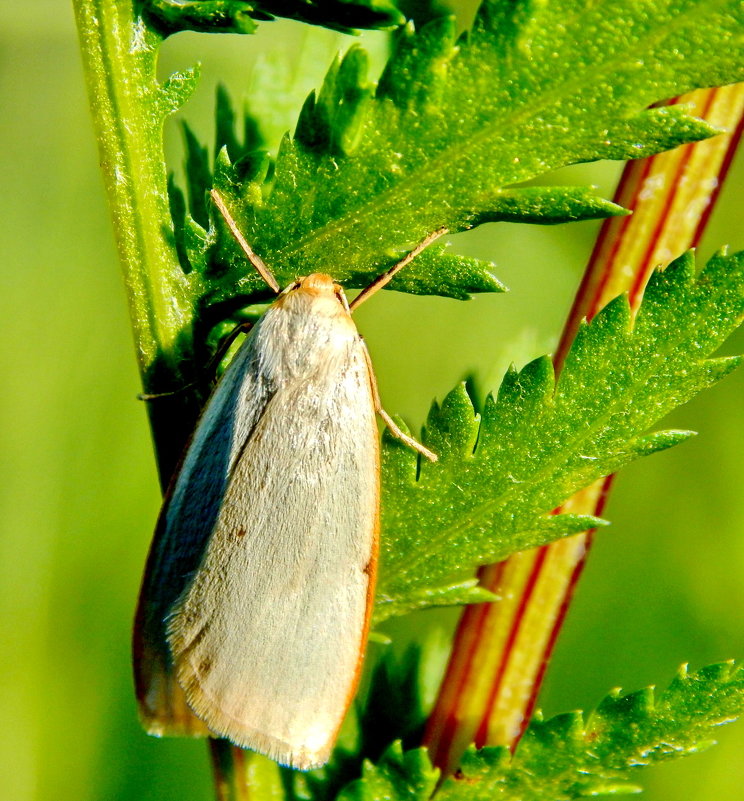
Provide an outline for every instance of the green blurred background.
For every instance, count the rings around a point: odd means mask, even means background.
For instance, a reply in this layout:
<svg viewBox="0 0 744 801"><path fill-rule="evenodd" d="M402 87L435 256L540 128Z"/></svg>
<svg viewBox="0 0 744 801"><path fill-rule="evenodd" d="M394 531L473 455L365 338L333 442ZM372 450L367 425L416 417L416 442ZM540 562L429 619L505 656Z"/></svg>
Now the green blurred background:
<svg viewBox="0 0 744 801"><path fill-rule="evenodd" d="M1 284L0 515L0 797L3 801L117 799L184 801L211 798L209 771L203 743L149 739L138 727L128 664L130 625L141 571L158 507L158 493L144 410L134 397L139 389L126 308L91 130L71 8L59 0L20 4L2 0L0 31ZM667 684L680 662L701 665L744 654L744 506L742 482L744 370L669 418L668 425L699 430L701 435L683 446L632 466L618 482L607 513L614 525L600 535L556 653L541 701L547 714L594 705L608 688ZM494 260L512 293L460 302L385 294L363 308L358 324L370 343L386 407L420 426L432 397L442 397L459 379L474 374L480 391L494 387L509 360L520 363L552 349L598 228L596 223L533 229L502 223L453 238L453 249ZM275 105L270 127L276 132L290 125L302 94L319 82L333 52L351 39L290 23L263 24L255 37L179 35L164 48L162 72L202 60L206 78L183 114L211 141L210 109L218 76L241 98L292 86L291 102ZM744 724L717 731L721 745L703 755L649 771L644 777L649 801L744 799ZM741 186L744 158L734 167L701 252L706 257L721 244L744 248L744 230L736 187ZM611 195L619 166L599 164L575 169L555 179L595 185ZM171 121L166 135L175 165L180 162L178 125ZM379 56L385 47L381 34L362 37ZM290 71L270 52L278 50L294 59ZM744 352L743 335L728 350Z"/></svg>

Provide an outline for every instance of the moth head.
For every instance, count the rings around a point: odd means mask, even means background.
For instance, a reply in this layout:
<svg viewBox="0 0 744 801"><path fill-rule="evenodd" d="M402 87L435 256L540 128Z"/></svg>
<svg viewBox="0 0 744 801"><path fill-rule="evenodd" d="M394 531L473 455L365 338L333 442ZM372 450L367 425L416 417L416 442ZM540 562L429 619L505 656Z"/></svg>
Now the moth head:
<svg viewBox="0 0 744 801"><path fill-rule="evenodd" d="M311 302L317 311L324 311L331 316L335 316L340 313L350 314L349 305L342 287L332 279L329 275L321 273L314 273L298 279L287 287L280 295L279 302L286 302L294 296L298 299L302 298L305 302Z"/></svg>

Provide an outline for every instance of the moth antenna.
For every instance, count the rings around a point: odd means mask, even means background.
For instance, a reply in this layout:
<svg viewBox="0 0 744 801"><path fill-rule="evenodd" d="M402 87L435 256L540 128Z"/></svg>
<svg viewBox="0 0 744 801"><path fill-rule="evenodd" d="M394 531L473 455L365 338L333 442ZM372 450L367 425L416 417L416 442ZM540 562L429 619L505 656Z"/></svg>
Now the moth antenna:
<svg viewBox="0 0 744 801"><path fill-rule="evenodd" d="M252 249L242 234L219 193L214 188L210 192L212 199L222 216L231 233L243 251L249 261L269 287L278 295L281 290L279 285L272 273L263 261Z"/></svg>
<svg viewBox="0 0 744 801"><path fill-rule="evenodd" d="M351 311L354 311L359 305L388 284L395 274L405 267L417 256L433 242L440 237L450 232L447 228L442 227L427 236L405 256L397 263L387 271L379 276L370 284L364 289L360 293L349 305Z"/></svg>

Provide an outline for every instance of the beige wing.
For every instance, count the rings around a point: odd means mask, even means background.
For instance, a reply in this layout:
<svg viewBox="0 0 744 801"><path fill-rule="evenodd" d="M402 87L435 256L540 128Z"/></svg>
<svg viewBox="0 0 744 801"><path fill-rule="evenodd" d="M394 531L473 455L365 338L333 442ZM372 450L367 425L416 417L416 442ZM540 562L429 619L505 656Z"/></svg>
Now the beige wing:
<svg viewBox="0 0 744 801"><path fill-rule="evenodd" d="M214 732L286 764L305 769L326 761L357 684L367 633L376 559L379 492L378 438L369 374L360 340L341 372L289 384L277 389L234 464L216 523L196 577L173 609L168 622L168 639L178 679L193 710Z"/></svg>
<svg viewBox="0 0 744 801"><path fill-rule="evenodd" d="M218 386L199 423L176 478L169 489L160 517L148 558L137 610L133 640L133 658L136 688L141 719L148 732L158 735L205 736L210 733L203 721L194 716L174 675L174 668L166 639L166 622L175 604L184 594L201 564L225 494L229 477L238 459L240 449L261 417L275 388L267 377L261 373L254 339L249 339L243 345Z"/></svg>

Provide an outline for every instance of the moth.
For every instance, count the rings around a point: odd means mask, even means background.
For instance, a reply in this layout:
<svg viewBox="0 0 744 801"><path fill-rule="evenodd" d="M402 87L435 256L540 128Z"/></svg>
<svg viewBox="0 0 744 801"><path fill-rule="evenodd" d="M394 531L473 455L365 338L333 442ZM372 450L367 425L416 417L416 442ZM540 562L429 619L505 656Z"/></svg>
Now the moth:
<svg viewBox="0 0 744 801"><path fill-rule="evenodd" d="M301 770L325 764L357 686L368 633L376 573L379 515L379 437L375 418L378 413L394 435L432 461L437 456L400 430L382 408L367 348L352 319L352 310L384 285L445 230L435 232L348 304L343 288L320 272L299 279L280 292L275 278L245 240L218 192L211 197L250 262L278 295L237 352L207 404L164 501L148 559L135 622L134 655L136 689L143 725L152 734L216 735Z"/></svg>

